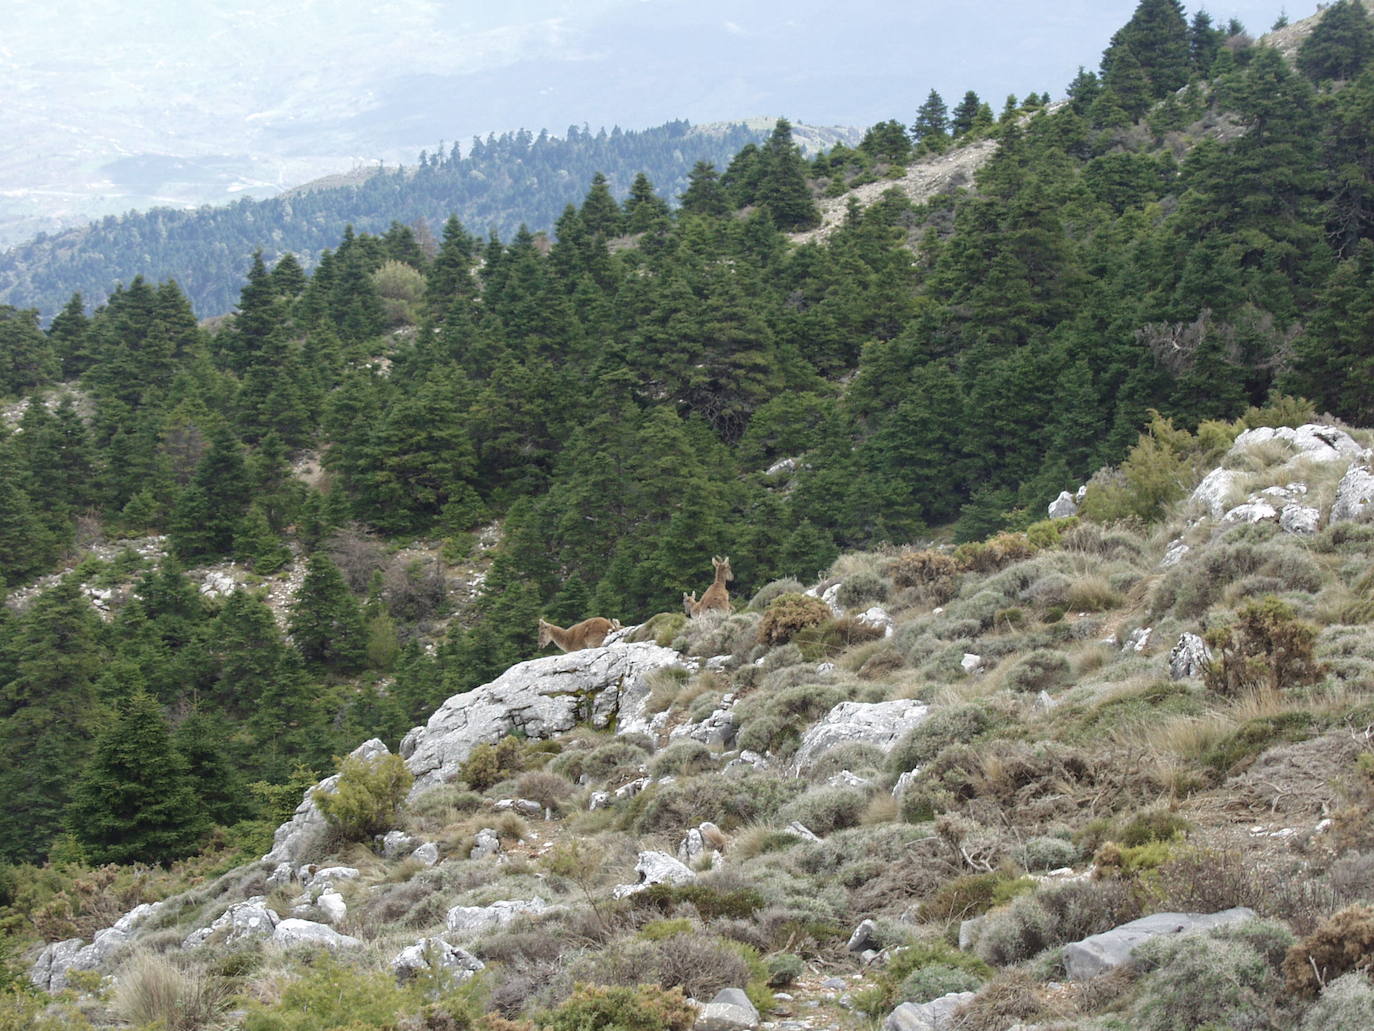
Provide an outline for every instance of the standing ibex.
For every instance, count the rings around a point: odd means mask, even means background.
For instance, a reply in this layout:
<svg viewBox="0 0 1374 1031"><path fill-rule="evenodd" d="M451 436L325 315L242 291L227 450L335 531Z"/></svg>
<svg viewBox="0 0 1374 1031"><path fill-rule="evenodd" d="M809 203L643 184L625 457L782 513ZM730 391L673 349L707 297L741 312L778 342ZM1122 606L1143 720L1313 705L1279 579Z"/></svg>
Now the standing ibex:
<svg viewBox="0 0 1374 1031"><path fill-rule="evenodd" d="M540 619L539 624L539 648L542 649L551 643L556 644L562 651L566 652L601 646L606 638L611 632L622 629L619 620L600 617L593 617L564 629Z"/></svg>
<svg viewBox="0 0 1374 1031"><path fill-rule="evenodd" d="M726 583L734 579L728 556L724 558L713 557L712 561L715 571L715 577L713 583L703 594L699 601L695 599L695 592L690 596L684 594L684 608L690 616L698 616L709 611L721 611L728 614L731 610L729 595Z"/></svg>

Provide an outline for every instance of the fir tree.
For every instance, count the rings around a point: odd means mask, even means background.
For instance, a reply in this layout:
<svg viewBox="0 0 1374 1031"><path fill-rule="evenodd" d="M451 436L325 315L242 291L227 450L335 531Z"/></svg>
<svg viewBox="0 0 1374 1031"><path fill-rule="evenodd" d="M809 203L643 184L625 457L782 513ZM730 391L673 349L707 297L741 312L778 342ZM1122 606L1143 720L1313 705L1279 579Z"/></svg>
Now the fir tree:
<svg viewBox="0 0 1374 1031"><path fill-rule="evenodd" d="M981 104L980 98L976 92L969 90L964 95L951 114L950 123L950 130L955 138L961 137L969 133L973 130Z"/></svg>
<svg viewBox="0 0 1374 1031"><path fill-rule="evenodd" d="M912 136L916 143L938 153L947 146L949 138L949 119L947 106L937 90L931 89L925 101L921 106L911 129Z"/></svg>
<svg viewBox="0 0 1374 1031"><path fill-rule="evenodd" d="M310 556L305 577L290 612L289 631L297 650L308 663L344 673L356 672L365 662L366 642L360 607L349 591L338 568L321 552Z"/></svg>
<svg viewBox="0 0 1374 1031"><path fill-rule="evenodd" d="M1353 79L1366 67L1374 53L1374 27L1362 3L1357 0L1337 0L1326 9L1317 25L1301 44L1296 59L1297 67L1312 81Z"/></svg>

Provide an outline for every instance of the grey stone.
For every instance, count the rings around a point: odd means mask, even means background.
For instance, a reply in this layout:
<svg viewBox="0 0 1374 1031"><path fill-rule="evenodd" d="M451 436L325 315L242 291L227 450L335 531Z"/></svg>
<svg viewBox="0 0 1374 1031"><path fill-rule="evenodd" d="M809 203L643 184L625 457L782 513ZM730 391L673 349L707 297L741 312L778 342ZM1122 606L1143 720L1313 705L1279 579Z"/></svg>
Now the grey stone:
<svg viewBox="0 0 1374 1031"><path fill-rule="evenodd" d="M493 809L504 812L512 811L522 816L533 818L541 817L544 808L538 802L528 799L503 799L493 803Z"/></svg>
<svg viewBox="0 0 1374 1031"><path fill-rule="evenodd" d="M48 944L41 952L29 972L30 981L39 989L55 993L67 987L67 973L74 968L75 959L87 945L80 937Z"/></svg>
<svg viewBox="0 0 1374 1031"><path fill-rule="evenodd" d="M1232 454L1249 449L1255 445L1278 439L1288 442L1301 458L1323 462L1336 462L1360 457L1366 452L1347 433L1334 427L1315 424L1306 424L1299 427L1261 427L1245 431L1236 437L1230 450Z"/></svg>
<svg viewBox="0 0 1374 1031"><path fill-rule="evenodd" d="M650 692L646 680L653 670L692 663L675 651L650 643L624 643L555 655L516 664L496 679L471 691L449 697L424 726L412 729L401 742L400 750L416 779L411 797L457 778L460 766L479 743L494 743L511 732L535 740L566 732L581 721L602 729L615 722L619 732L648 729L648 716L644 707Z"/></svg>
<svg viewBox="0 0 1374 1031"><path fill-rule="evenodd" d="M1068 518L1077 515L1078 507L1074 495L1066 491L1062 491L1058 496L1048 507L1048 516L1052 519Z"/></svg>
<svg viewBox="0 0 1374 1031"><path fill-rule="evenodd" d="M973 999L976 993L972 992L950 993L925 1004L908 1002L901 1004L888 1016L883 1025L883 1031L942 1031L953 1026L953 1014L961 1006Z"/></svg>
<svg viewBox="0 0 1374 1031"><path fill-rule="evenodd" d="M1374 477L1368 469L1353 465L1346 472L1338 484L1335 500L1331 509L1328 522L1333 525L1343 522L1364 522L1374 518Z"/></svg>
<svg viewBox="0 0 1374 1031"><path fill-rule="evenodd" d="M1290 503L1283 508L1280 515L1280 526L1284 531L1294 535L1309 536L1316 533L1320 524L1320 512L1318 508Z"/></svg>
<svg viewBox="0 0 1374 1031"><path fill-rule="evenodd" d="M267 887L278 887L288 885L296 878L295 868L291 862L279 862L266 880Z"/></svg>
<svg viewBox="0 0 1374 1031"><path fill-rule="evenodd" d="M827 786L836 787L846 787L866 789L872 786L872 781L859 776L848 770L843 770L828 778L826 782Z"/></svg>
<svg viewBox="0 0 1374 1031"><path fill-rule="evenodd" d="M982 926L985 920L984 915L960 921L958 936L958 946L961 951L967 951L973 948L981 933Z"/></svg>
<svg viewBox="0 0 1374 1031"><path fill-rule="evenodd" d="M1241 923L1254 918L1255 912L1243 906L1211 914L1157 913L1129 922L1109 931L1094 935L1066 946L1063 955L1064 966L1070 980L1085 980L1129 961L1140 944L1159 935L1185 933Z"/></svg>
<svg viewBox="0 0 1374 1031"><path fill-rule="evenodd" d="M733 705L723 705L700 722L681 725L672 729L669 735L671 740L686 739L695 740L714 748L727 749L733 747L738 731L738 723L733 711Z"/></svg>
<svg viewBox="0 0 1374 1031"><path fill-rule="evenodd" d="M1148 646L1152 633L1151 626L1134 629L1120 649L1124 653L1130 652L1137 654L1143 653Z"/></svg>
<svg viewBox="0 0 1374 1031"><path fill-rule="evenodd" d="M803 824L798 821L793 821L786 826L785 830L809 842L818 842L822 839Z"/></svg>
<svg viewBox="0 0 1374 1031"><path fill-rule="evenodd" d="M833 707L824 718L805 732L794 761L794 769L804 771L825 752L837 745L854 742L872 745L885 752L890 751L902 737L925 721L930 711L929 705L914 699L900 699L878 703L842 702Z"/></svg>
<svg viewBox="0 0 1374 1031"><path fill-rule="evenodd" d="M883 608L879 606L873 606L855 618L857 623L883 632L884 637L890 637L894 631L894 622L890 614Z"/></svg>
<svg viewBox="0 0 1374 1031"><path fill-rule="evenodd" d="M313 871L305 885L307 891L321 891L331 889L336 882L358 879L360 872L357 868L342 866L321 867Z"/></svg>
<svg viewBox="0 0 1374 1031"><path fill-rule="evenodd" d="M404 985L424 971L446 971L458 982L466 981L485 967L484 963L466 951L437 937L426 937L401 951L391 962L391 968L398 982Z"/></svg>
<svg viewBox="0 0 1374 1031"><path fill-rule="evenodd" d="M716 825L708 821L688 831L678 848L678 858L681 863L689 865L705 857L709 857L713 860L719 860L721 854L711 843L721 840L723 836Z"/></svg>
<svg viewBox="0 0 1374 1031"><path fill-rule="evenodd" d="M618 800L624 800L633 797L641 792L651 784L650 778L646 777L641 777L617 788L614 792L614 797Z"/></svg>
<svg viewBox="0 0 1374 1031"><path fill-rule="evenodd" d="M719 991L710 1002L700 1006L700 1012L692 1031L749 1031L759 1026L759 1014L745 992L738 988L726 988Z"/></svg>
<svg viewBox="0 0 1374 1031"><path fill-rule="evenodd" d="M982 656L974 653L964 653L961 659L960 666L965 674L972 675L982 671L983 667L983 660Z"/></svg>
<svg viewBox="0 0 1374 1031"><path fill-rule="evenodd" d="M1192 549L1180 539L1176 539L1167 546L1166 552L1159 564L1160 568L1170 568L1177 564Z"/></svg>
<svg viewBox="0 0 1374 1031"><path fill-rule="evenodd" d="M343 899L342 895L334 891L329 891L320 894L315 901L315 905L331 925L336 925L342 922L347 914L347 906Z"/></svg>
<svg viewBox="0 0 1374 1031"><path fill-rule="evenodd" d="M859 953L869 949L878 948L881 944L876 923L871 919L865 919L856 927L847 943L847 951L854 953Z"/></svg>
<svg viewBox="0 0 1374 1031"><path fill-rule="evenodd" d="M427 842L418 847L411 853L411 857L427 867L432 867L439 861L439 852L437 844L432 842Z"/></svg>
<svg viewBox="0 0 1374 1031"><path fill-rule="evenodd" d="M1260 501L1249 501L1227 511L1221 520L1225 524L1243 523L1252 524L1277 519L1278 511L1270 504Z"/></svg>
<svg viewBox="0 0 1374 1031"><path fill-rule="evenodd" d="M418 842L414 837L401 830L391 830L382 837L382 855L388 859L396 859L409 854L417 847Z"/></svg>
<svg viewBox="0 0 1374 1031"><path fill-rule="evenodd" d="M326 822L313 797L316 791L332 794L337 790L338 775L334 774L307 790L290 820L278 827L274 835L273 847L263 858L264 862L276 864L284 862L300 864L317 855L323 843L327 827ZM350 753L351 757L369 759L388 754L389 750L381 740L374 738L357 747Z"/></svg>
<svg viewBox="0 0 1374 1031"><path fill-rule="evenodd" d="M537 896L529 900L499 900L487 906L455 906L448 911L445 921L448 931L466 936L479 934L484 931L505 925L522 915L538 915L548 911L549 907L542 898Z"/></svg>
<svg viewBox="0 0 1374 1031"><path fill-rule="evenodd" d="M1236 471L1220 468L1215 468L1205 476L1190 496L1190 502L1205 509L1213 518L1220 518L1227 507L1226 503L1242 474Z"/></svg>
<svg viewBox="0 0 1374 1031"><path fill-rule="evenodd" d="M892 789L891 793L894 798L900 798L907 788L916 780L920 773L919 768L905 772L898 777Z"/></svg>
<svg viewBox="0 0 1374 1031"><path fill-rule="evenodd" d="M277 914L266 906L264 896L257 896L233 904L211 923L205 927L192 931L182 942L182 949L194 948L207 943L226 945L247 939L271 937L279 921Z"/></svg>
<svg viewBox="0 0 1374 1031"><path fill-rule="evenodd" d="M638 880L635 884L618 886L613 892L614 897L623 898L654 884L667 883L673 884L690 882L696 879L695 872L675 858L662 851L647 850L639 853L638 860L635 869L638 875Z"/></svg>
<svg viewBox="0 0 1374 1031"><path fill-rule="evenodd" d="M595 811L609 806L611 802L611 797L609 793L604 791L596 791L589 796L588 807L589 811Z"/></svg>
<svg viewBox="0 0 1374 1031"><path fill-rule="evenodd" d="M294 918L280 920L273 932L272 939L275 944L285 947L304 945L318 946L332 950L360 947L363 943L357 938L342 934L327 925L312 921Z"/></svg>
<svg viewBox="0 0 1374 1031"><path fill-rule="evenodd" d="M500 839L493 828L483 828L476 833L474 845L469 855L471 860L479 860L497 856L501 851Z"/></svg>
<svg viewBox="0 0 1374 1031"><path fill-rule="evenodd" d="M1212 660L1212 655L1205 641L1196 634L1184 632L1170 653L1169 660L1170 677L1175 680L1201 676L1208 663Z"/></svg>

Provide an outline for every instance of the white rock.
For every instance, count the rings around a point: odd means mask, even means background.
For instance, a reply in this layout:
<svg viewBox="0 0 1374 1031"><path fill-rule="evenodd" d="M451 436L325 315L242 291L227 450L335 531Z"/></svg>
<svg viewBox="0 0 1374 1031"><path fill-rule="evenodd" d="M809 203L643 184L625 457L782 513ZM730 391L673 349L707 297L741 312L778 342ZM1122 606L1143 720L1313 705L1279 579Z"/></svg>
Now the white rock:
<svg viewBox="0 0 1374 1031"><path fill-rule="evenodd" d="M1190 496L1189 501L1205 509L1215 518L1219 518L1226 509L1226 503L1236 483L1242 475L1236 471L1220 468L1215 468L1205 476Z"/></svg>
<svg viewBox="0 0 1374 1031"><path fill-rule="evenodd" d="M890 751L902 737L926 720L930 712L929 705L913 699L900 699L878 703L842 702L833 707L827 715L804 734L794 761L794 769L802 771L829 749L841 744L854 742L872 745L884 752Z"/></svg>
<svg viewBox="0 0 1374 1031"><path fill-rule="evenodd" d="M393 830L386 833L382 838L382 853L385 858L395 859L413 852L417 844L416 839L402 830Z"/></svg>
<svg viewBox="0 0 1374 1031"><path fill-rule="evenodd" d="M528 799L502 799L493 803L493 809L500 811L512 811L522 816L535 818L542 815L543 808L538 802Z"/></svg>
<svg viewBox="0 0 1374 1031"><path fill-rule="evenodd" d="M678 652L649 643L627 643L566 653L516 664L495 680L472 691L452 696L433 714L425 726L411 729L399 748L416 780L411 796L455 779L462 763L479 743L494 743L513 731L529 739L543 739L569 730L581 721L605 728L615 719L619 733L648 729L648 715L643 708L650 692L646 680L657 669L690 664Z"/></svg>
<svg viewBox="0 0 1374 1031"><path fill-rule="evenodd" d="M246 939L271 937L279 921L277 914L266 906L265 896L256 896L232 905L211 923L205 927L192 931L182 942L182 949L194 948L209 942L226 945Z"/></svg>
<svg viewBox="0 0 1374 1031"><path fill-rule="evenodd" d="M1320 512L1317 508L1288 503L1282 510L1280 516L1280 525L1283 530L1291 534L1308 536L1317 533L1320 522Z"/></svg>
<svg viewBox="0 0 1374 1031"><path fill-rule="evenodd" d="M1157 913L1129 922L1109 931L1094 935L1066 946L1063 953L1063 964L1070 980L1084 980L1119 966L1131 959L1137 947L1145 941L1160 935L1185 933L1244 922L1255 917L1254 911L1242 906L1212 914Z"/></svg>
<svg viewBox="0 0 1374 1031"><path fill-rule="evenodd" d="M793 472L799 464L795 458L788 457L779 460L771 465L765 472L765 476L774 476L786 472Z"/></svg>
<svg viewBox="0 0 1374 1031"><path fill-rule="evenodd" d="M919 768L902 773L897 779L892 789L891 793L894 798L900 798L905 791L917 778L920 772Z"/></svg>
<svg viewBox="0 0 1374 1031"><path fill-rule="evenodd" d="M1048 516L1052 519L1068 518L1077 515L1078 506L1074 496L1067 491L1062 491L1055 500L1048 507Z"/></svg>
<svg viewBox="0 0 1374 1031"><path fill-rule="evenodd" d="M312 798L316 791L333 794L337 789L338 774L334 774L307 790L290 820L278 827L274 835L273 847L261 861L276 864L283 862L301 863L317 853L326 834L327 826L323 814ZM351 757L369 759L388 754L389 750L381 740L374 738L357 747L350 753Z"/></svg>
<svg viewBox="0 0 1374 1031"><path fill-rule="evenodd" d="M877 925L872 919L865 919L856 927L847 943L847 951L854 953L859 953L869 949L880 947L881 943Z"/></svg>
<svg viewBox="0 0 1374 1031"><path fill-rule="evenodd" d="M474 845L469 855L471 860L479 860L497 856L501 851L500 839L493 828L483 828L477 832Z"/></svg>
<svg viewBox="0 0 1374 1031"><path fill-rule="evenodd" d="M41 952L29 972L30 981L39 989L55 993L67 987L67 974L74 969L84 969L75 966L76 958L86 946L85 940L78 938L74 938L49 944Z"/></svg>
<svg viewBox="0 0 1374 1031"><path fill-rule="evenodd" d="M280 921L273 932L272 939L275 944L286 947L301 945L310 945L323 947L331 950L360 947L363 943L355 937L341 934L327 925L302 919L289 918Z"/></svg>
<svg viewBox="0 0 1374 1031"><path fill-rule="evenodd" d="M1169 568L1175 565L1192 549L1180 539L1176 539L1169 544L1164 555L1159 564L1160 568Z"/></svg>
<svg viewBox="0 0 1374 1031"><path fill-rule="evenodd" d="M1151 626L1134 629L1120 649L1123 653L1130 652L1136 654L1143 653L1148 646L1152 633Z"/></svg>
<svg viewBox="0 0 1374 1031"><path fill-rule="evenodd" d="M632 781L618 788L614 791L614 797L618 800L624 800L633 797L648 787L651 782L648 777L643 777Z"/></svg>
<svg viewBox="0 0 1374 1031"><path fill-rule="evenodd" d="M1328 522L1332 525L1343 522L1364 522L1374 518L1374 477L1368 469L1352 465L1339 482L1335 500L1332 506Z"/></svg>
<svg viewBox="0 0 1374 1031"><path fill-rule="evenodd" d="M798 821L793 821L784 829L808 842L818 842L822 839L803 824Z"/></svg>
<svg viewBox="0 0 1374 1031"><path fill-rule="evenodd" d="M1334 427L1312 424L1306 424L1297 428L1285 427L1260 427L1242 432L1233 443L1229 453L1247 450L1253 446L1277 439L1288 442L1303 459L1325 462L1333 462L1362 457L1364 450L1347 433Z"/></svg>
<svg viewBox="0 0 1374 1031"><path fill-rule="evenodd" d="M273 871L266 880L267 887L278 887L290 884L296 878L295 869L292 863L283 861L277 864Z"/></svg>
<svg viewBox="0 0 1374 1031"><path fill-rule="evenodd" d="M759 1014L743 990L736 988L726 988L719 991L708 1004L700 1004L700 1011L692 1031L751 1031L759 1026Z"/></svg>
<svg viewBox="0 0 1374 1031"><path fill-rule="evenodd" d="M589 811L595 811L609 806L611 802L611 797L609 793L604 791L596 791L589 796L588 805Z"/></svg>
<svg viewBox="0 0 1374 1031"><path fill-rule="evenodd" d="M1227 511L1222 518L1223 524L1230 524L1241 523L1252 524L1277 519L1278 511L1269 503L1249 501Z"/></svg>
<svg viewBox="0 0 1374 1031"><path fill-rule="evenodd" d="M427 842L416 848L411 857L427 867L432 867L439 861L439 853L437 844L432 842Z"/></svg>
<svg viewBox="0 0 1374 1031"><path fill-rule="evenodd" d="M648 886L662 883L675 884L692 882L696 877L695 872L678 860L664 852L650 850L639 853L638 860L635 869L639 877L637 883L630 885L620 885L612 891L615 898L622 898L642 890Z"/></svg>
<svg viewBox="0 0 1374 1031"><path fill-rule="evenodd" d="M347 906L341 894L330 890L319 895L314 903L330 924L336 925L342 922L347 914Z"/></svg>
<svg viewBox="0 0 1374 1031"><path fill-rule="evenodd" d="M673 728L669 735L670 740L690 739L695 740L714 748L727 749L734 744L738 731L738 723L732 706L728 704L713 711L709 716L697 723L685 724Z"/></svg>
<svg viewBox="0 0 1374 1031"><path fill-rule="evenodd" d="M886 610L879 606L873 606L857 617L856 622L869 627L882 630L885 638L891 636L894 631L893 619Z"/></svg>
<svg viewBox="0 0 1374 1031"><path fill-rule="evenodd" d="M400 952L391 962L391 968L398 982L404 984L426 971L443 971L448 973L459 983L467 980L486 967L484 963L466 951L437 937L428 937L420 940Z"/></svg>
<svg viewBox="0 0 1374 1031"><path fill-rule="evenodd" d="M964 653L961 659L960 665L962 670L968 675L972 675L979 672L983 669L983 661L982 656L974 653Z"/></svg>
<svg viewBox="0 0 1374 1031"><path fill-rule="evenodd" d="M311 875L305 885L307 891L319 891L331 889L336 882L358 879L360 872L357 868L342 866L330 866L316 869Z"/></svg>
<svg viewBox="0 0 1374 1031"><path fill-rule="evenodd" d="M974 998L975 992L950 993L925 1004L908 1002L900 1004L888 1017L883 1024L883 1031L945 1031L953 1026L953 1014L958 1008Z"/></svg>
<svg viewBox="0 0 1374 1031"><path fill-rule="evenodd" d="M493 928L506 925L522 915L538 915L548 911L550 907L542 898L537 896L529 900L499 900L487 906L454 906L447 912L445 923L450 932L467 936L476 935Z"/></svg>
<svg viewBox="0 0 1374 1031"><path fill-rule="evenodd" d="M1212 655L1205 641L1196 634L1184 632L1170 653L1169 664L1171 678L1175 680L1201 676L1208 663L1212 660Z"/></svg>
<svg viewBox="0 0 1374 1031"><path fill-rule="evenodd" d="M848 770L843 770L827 778L826 785L832 787L845 787L866 789L872 786L872 781L859 776Z"/></svg>

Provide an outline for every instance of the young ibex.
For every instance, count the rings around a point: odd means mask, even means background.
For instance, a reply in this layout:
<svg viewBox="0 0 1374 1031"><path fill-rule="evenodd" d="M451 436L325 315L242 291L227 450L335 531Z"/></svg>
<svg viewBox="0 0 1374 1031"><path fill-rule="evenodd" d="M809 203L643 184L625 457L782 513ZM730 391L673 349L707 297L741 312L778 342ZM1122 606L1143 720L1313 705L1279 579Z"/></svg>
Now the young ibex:
<svg viewBox="0 0 1374 1031"><path fill-rule="evenodd" d="M690 616L695 617L709 611L721 611L728 614L731 610L729 595L726 583L734 579L728 556L724 558L713 557L712 561L715 569L715 577L713 583L703 594L700 600L695 600L695 592L690 596L684 594L684 608Z"/></svg>
<svg viewBox="0 0 1374 1031"><path fill-rule="evenodd" d="M540 619L539 624L539 648L542 649L551 643L556 644L562 651L566 652L602 646L606 637L612 632L623 628L618 620L599 617L593 617L564 629Z"/></svg>

